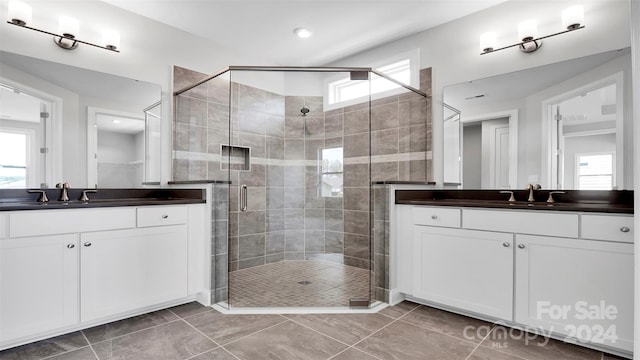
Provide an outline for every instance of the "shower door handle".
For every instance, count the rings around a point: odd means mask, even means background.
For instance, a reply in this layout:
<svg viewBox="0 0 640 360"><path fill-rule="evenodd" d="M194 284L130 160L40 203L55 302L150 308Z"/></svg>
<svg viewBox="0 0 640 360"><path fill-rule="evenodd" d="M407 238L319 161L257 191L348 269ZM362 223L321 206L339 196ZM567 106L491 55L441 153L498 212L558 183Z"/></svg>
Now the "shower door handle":
<svg viewBox="0 0 640 360"><path fill-rule="evenodd" d="M243 184L241 187L240 192L240 209L243 213L244 212L247 210L248 199L247 192L247 185Z"/></svg>

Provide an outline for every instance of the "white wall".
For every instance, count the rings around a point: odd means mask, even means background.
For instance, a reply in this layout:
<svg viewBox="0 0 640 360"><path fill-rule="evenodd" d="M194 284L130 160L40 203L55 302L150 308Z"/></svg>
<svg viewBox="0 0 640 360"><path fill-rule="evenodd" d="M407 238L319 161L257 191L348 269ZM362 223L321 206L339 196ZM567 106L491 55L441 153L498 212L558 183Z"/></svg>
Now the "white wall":
<svg viewBox="0 0 640 360"><path fill-rule="evenodd" d="M97 0L52 0L40 1L29 1L33 8L33 25L40 28L54 30L58 27L57 21L60 15L71 14L80 21L80 39L92 42L100 42L102 28L114 28L121 33L121 53L115 53L82 45L74 51L67 51L53 45L51 36L4 24L0 33L0 49L5 51L135 79L159 84L162 88L163 110L162 144L163 154L162 182L170 180L171 147L170 140L171 129L170 122L172 111L172 66L177 65L205 73L213 73L229 65L253 65L249 59L204 39L126 11ZM83 164L86 151L86 124L78 123L76 127L70 127L64 131L64 159L72 164ZM77 182L86 182L85 170L79 170L73 165L65 168L64 178L75 178ZM7 19L7 0L0 0L0 18Z"/></svg>
<svg viewBox="0 0 640 360"><path fill-rule="evenodd" d="M442 107L442 87L462 82L543 65L626 47L630 45L630 32L629 0L585 0L580 3L584 5L586 27L578 31L545 40L543 47L535 53L525 54L513 48L486 55L479 55L479 35L487 31L494 30L498 35L498 45L512 44L517 37L517 23L528 18L538 19L539 34L553 33L561 30L560 12L576 2L568 0L514 1L507 2L463 18L351 57L343 59L332 64L336 66L365 66L379 59L388 57L393 54L420 47L421 57L421 67L433 67L433 95L434 99L433 114L433 143L434 175L436 182L441 183L443 174ZM519 127L519 138L529 137L527 127Z"/></svg>
<svg viewBox="0 0 640 360"><path fill-rule="evenodd" d="M136 134L127 134L108 131L102 131L98 130L97 136L98 162L119 163L127 163L142 159L138 157L138 150L136 144Z"/></svg>

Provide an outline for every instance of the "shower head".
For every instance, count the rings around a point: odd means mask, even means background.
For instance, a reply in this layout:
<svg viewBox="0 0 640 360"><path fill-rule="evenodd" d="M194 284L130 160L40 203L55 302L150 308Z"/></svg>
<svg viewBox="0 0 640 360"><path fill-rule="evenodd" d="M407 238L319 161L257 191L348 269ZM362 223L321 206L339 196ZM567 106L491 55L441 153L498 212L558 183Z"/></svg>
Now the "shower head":
<svg viewBox="0 0 640 360"><path fill-rule="evenodd" d="M307 113L311 112L310 111L310 109L305 106L303 106L300 111L302 114L302 116L307 116Z"/></svg>

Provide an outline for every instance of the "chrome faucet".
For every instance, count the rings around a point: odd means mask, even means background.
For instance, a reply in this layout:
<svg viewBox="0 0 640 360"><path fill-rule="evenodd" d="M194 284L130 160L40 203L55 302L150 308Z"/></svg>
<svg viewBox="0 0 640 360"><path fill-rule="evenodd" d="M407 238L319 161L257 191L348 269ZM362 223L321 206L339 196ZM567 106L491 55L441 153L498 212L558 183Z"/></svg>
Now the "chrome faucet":
<svg viewBox="0 0 640 360"><path fill-rule="evenodd" d="M549 194L548 198L546 202L551 204L556 202L553 196L555 194L565 194L565 192L563 191L550 191Z"/></svg>
<svg viewBox="0 0 640 360"><path fill-rule="evenodd" d="M49 202L49 200L48 198L45 190L27 190L28 193L36 193L40 194L40 195L37 200L37 201L41 203L45 203Z"/></svg>
<svg viewBox="0 0 640 360"><path fill-rule="evenodd" d="M96 193L99 191L96 189L86 189L82 191L81 196L79 200L83 202L88 202L89 200L87 193Z"/></svg>
<svg viewBox="0 0 640 360"><path fill-rule="evenodd" d="M516 202L516 199L514 195L514 191L500 191L501 194L510 194L510 196L508 200L508 202Z"/></svg>
<svg viewBox="0 0 640 360"><path fill-rule="evenodd" d="M59 198L58 201L68 202L69 201L68 192L69 187L70 189L70 184L67 182L63 183L58 183L56 184L56 188L61 189L61 193Z"/></svg>
<svg viewBox="0 0 640 360"><path fill-rule="evenodd" d="M529 190L528 202L535 202L534 191L535 190L540 190L541 188L542 187L538 184L528 184L527 189L528 190Z"/></svg>

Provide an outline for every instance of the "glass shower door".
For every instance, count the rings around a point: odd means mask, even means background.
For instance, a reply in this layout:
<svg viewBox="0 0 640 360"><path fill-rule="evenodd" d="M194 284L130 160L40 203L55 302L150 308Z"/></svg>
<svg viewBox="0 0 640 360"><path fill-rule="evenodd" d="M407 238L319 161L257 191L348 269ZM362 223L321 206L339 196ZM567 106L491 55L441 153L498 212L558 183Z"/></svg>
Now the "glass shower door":
<svg viewBox="0 0 640 360"><path fill-rule="evenodd" d="M358 134L343 133L344 111L340 109L332 112L326 111L324 97L319 95L323 78L339 75L349 78L349 73L309 73L278 71L254 71L248 70L231 70L230 143L221 151L227 160L230 181L229 244L229 304L231 308L258 307L347 307L355 304L350 300L358 300L360 305L368 306L370 297L370 247L369 210L370 186L368 166L369 142L368 120L368 102L354 113L365 127L357 128ZM365 163L357 167L345 165L345 139L358 140L357 154L350 155ZM310 78L319 86L315 91L308 91ZM267 84L256 80L270 79Z"/></svg>

